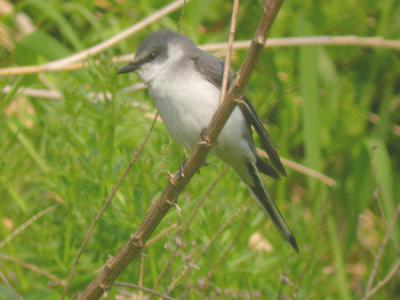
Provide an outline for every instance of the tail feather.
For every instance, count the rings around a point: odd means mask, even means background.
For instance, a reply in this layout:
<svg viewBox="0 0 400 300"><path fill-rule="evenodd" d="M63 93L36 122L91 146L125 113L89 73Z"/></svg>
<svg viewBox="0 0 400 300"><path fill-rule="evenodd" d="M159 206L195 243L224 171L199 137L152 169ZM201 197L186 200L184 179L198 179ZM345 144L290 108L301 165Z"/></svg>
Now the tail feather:
<svg viewBox="0 0 400 300"><path fill-rule="evenodd" d="M259 171L264 174L271 177L272 178L279 179L281 176L269 162L263 160L259 157L257 155L256 160L256 166Z"/></svg>
<svg viewBox="0 0 400 300"><path fill-rule="evenodd" d="M258 201L261 205L282 237L289 243L296 252L299 252L298 246L294 236L288 227L283 218L277 207L273 201L264 187L260 178L258 175L256 167L252 163L247 163L247 167L250 174L253 180L253 185L249 187L253 193Z"/></svg>

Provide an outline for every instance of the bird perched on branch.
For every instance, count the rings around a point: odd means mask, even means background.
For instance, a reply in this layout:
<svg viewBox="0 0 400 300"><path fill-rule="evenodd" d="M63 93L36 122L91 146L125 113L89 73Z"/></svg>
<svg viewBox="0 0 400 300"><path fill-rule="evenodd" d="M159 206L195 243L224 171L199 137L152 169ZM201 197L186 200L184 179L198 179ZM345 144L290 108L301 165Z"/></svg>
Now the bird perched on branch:
<svg viewBox="0 0 400 300"><path fill-rule="evenodd" d="M224 62L198 48L191 40L180 34L167 30L151 33L140 45L132 61L118 71L118 74L136 72L148 86L150 95L154 100L159 113L169 133L176 142L189 150L193 150L200 141L202 133L208 126L219 104L224 68ZM287 175L270 138L249 101L243 97L239 107L235 108L218 137L214 150L219 158L232 167L249 188L282 237L298 252L298 247L296 241L275 204L264 187L259 175L260 172L274 178ZM261 143L270 158L270 162L260 158L257 154L252 137L251 128L255 129L260 138ZM232 73L228 82L232 82L234 78Z"/></svg>

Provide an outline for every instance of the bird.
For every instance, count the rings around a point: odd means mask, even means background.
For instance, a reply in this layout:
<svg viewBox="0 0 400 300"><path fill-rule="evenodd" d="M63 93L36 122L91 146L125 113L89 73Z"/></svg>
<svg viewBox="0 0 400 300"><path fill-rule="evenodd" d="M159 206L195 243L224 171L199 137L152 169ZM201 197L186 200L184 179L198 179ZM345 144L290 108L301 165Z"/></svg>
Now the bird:
<svg viewBox="0 0 400 300"><path fill-rule="evenodd" d="M129 63L118 70L117 74L136 72L148 87L149 95L153 100L160 116L164 123L169 134L176 143L191 151L198 145L205 130L208 126L218 106L221 92L225 62L197 47L192 40L179 33L166 29L150 33L140 44L133 58ZM248 187L283 239L298 253L299 249L296 240L277 207L264 186L259 173L275 178L286 176L286 172L272 141L250 102L247 98L242 97L241 105L236 106L219 135L213 149L216 155L234 170ZM270 162L261 158L257 153L252 134L253 128L259 136L260 143L270 158ZM234 73L230 70L229 85L234 79Z"/></svg>

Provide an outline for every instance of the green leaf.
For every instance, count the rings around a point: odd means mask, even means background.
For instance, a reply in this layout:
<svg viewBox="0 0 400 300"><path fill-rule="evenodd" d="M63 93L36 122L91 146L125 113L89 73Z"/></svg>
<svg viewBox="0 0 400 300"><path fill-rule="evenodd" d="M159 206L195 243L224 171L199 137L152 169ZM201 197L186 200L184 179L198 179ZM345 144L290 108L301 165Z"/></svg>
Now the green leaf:
<svg viewBox="0 0 400 300"><path fill-rule="evenodd" d="M335 222L333 217L330 214L328 217L328 228L334 261L336 283L338 287L341 298L342 299L348 300L352 299L349 287L348 282L346 271L345 258L343 255L341 247L341 242L338 235Z"/></svg>
<svg viewBox="0 0 400 300"><path fill-rule="evenodd" d="M389 224L392 222L394 215L396 207L394 202L393 191L393 183L392 166L391 159L388 152L385 144L381 139L371 138L367 140L369 151L376 182L379 190L379 198L383 206L384 212ZM396 227L396 236L399 237L399 229L400 228Z"/></svg>
<svg viewBox="0 0 400 300"><path fill-rule="evenodd" d="M300 74L301 93L303 101L303 113L302 117L303 121L305 160L307 165L317 170L321 170L322 162L320 141L321 137L321 126L319 102L318 79L317 67L318 65L318 52L316 47L304 46L300 48L299 70ZM312 31L309 24L301 16L298 22L298 34L310 34Z"/></svg>

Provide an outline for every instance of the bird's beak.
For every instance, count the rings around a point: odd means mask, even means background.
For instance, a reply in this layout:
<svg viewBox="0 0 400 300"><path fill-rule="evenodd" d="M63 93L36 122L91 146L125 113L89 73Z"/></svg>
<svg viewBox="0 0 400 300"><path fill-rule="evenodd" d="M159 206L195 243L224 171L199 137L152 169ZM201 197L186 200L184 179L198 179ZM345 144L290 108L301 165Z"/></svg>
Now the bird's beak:
<svg viewBox="0 0 400 300"><path fill-rule="evenodd" d="M125 66L119 69L117 72L118 75L121 74L133 72L137 70L143 63L142 60L141 60L134 59Z"/></svg>

